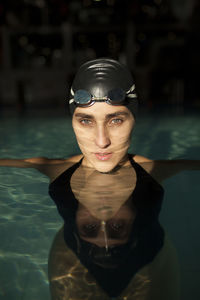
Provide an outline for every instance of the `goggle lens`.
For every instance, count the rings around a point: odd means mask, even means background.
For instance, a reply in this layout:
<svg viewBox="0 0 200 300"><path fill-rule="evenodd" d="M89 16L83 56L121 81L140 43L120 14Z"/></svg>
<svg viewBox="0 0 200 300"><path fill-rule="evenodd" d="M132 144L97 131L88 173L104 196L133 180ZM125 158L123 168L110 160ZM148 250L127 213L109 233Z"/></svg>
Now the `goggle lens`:
<svg viewBox="0 0 200 300"><path fill-rule="evenodd" d="M109 91L107 96L105 97L100 98L94 97L87 91L81 89L76 91L74 95L74 100L77 105L84 106L90 105L91 103L96 101L99 102L105 101L106 102L110 104L118 104L122 103L125 99L126 97L126 93L123 89L119 88L116 88Z"/></svg>
<svg viewBox="0 0 200 300"><path fill-rule="evenodd" d="M85 90L80 90L82 89L78 90L77 90L74 95L74 99L75 103L82 105L87 104L91 102L91 98L92 98L90 93Z"/></svg>
<svg viewBox="0 0 200 300"><path fill-rule="evenodd" d="M112 89L112 90L108 92L108 99L109 99L111 103L115 104L120 103L124 101L126 97L126 94L124 90L120 88L115 88L117 89Z"/></svg>

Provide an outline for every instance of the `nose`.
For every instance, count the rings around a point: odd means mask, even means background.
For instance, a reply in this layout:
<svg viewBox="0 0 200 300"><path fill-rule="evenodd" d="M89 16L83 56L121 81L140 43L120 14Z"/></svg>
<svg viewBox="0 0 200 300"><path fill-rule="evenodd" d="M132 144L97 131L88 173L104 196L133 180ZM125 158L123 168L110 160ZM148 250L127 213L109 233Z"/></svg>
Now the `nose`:
<svg viewBox="0 0 200 300"><path fill-rule="evenodd" d="M98 147L102 149L107 148L111 143L111 142L107 128L104 127L106 126L99 126L96 131L95 142Z"/></svg>

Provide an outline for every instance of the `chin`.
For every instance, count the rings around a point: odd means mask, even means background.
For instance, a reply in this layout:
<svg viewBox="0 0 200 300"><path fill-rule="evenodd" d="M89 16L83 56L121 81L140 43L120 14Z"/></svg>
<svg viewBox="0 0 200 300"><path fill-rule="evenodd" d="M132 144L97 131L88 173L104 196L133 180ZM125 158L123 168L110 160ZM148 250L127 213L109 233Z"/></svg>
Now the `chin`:
<svg viewBox="0 0 200 300"><path fill-rule="evenodd" d="M109 173L113 171L113 169L115 169L117 165L116 164L100 163L97 163L93 164L93 166L98 172L103 173Z"/></svg>

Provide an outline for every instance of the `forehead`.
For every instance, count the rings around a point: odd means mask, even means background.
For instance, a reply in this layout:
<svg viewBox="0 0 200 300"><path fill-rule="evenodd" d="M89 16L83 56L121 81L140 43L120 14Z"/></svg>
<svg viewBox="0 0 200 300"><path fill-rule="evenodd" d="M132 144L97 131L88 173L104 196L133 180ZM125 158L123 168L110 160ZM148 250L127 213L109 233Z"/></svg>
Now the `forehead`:
<svg viewBox="0 0 200 300"><path fill-rule="evenodd" d="M126 106L120 105L115 105L117 106L112 105L102 102L98 103L98 102L88 107L77 107L75 110L74 114L75 118L78 114L83 114L90 115L95 118L99 118L99 117L103 118L107 116L107 115L118 114L122 114L127 115L127 117L133 116L129 110Z"/></svg>

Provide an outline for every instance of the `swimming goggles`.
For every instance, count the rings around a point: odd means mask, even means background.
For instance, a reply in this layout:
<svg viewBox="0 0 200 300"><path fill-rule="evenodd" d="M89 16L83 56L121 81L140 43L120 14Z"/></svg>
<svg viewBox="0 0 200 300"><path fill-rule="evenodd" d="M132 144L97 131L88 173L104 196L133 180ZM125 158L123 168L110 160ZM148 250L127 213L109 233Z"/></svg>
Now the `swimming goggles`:
<svg viewBox="0 0 200 300"><path fill-rule="evenodd" d="M87 91L82 89L76 90L75 94L71 88L71 94L74 98L70 99L69 104L72 104L74 101L74 104L81 107L85 107L93 105L96 102L105 102L112 105L119 105L124 103L127 97L130 98L136 98L137 96L135 92L134 93L135 85L133 85L130 90L126 92L121 88L117 88L113 89L108 92L107 96L101 97L97 97L92 95Z"/></svg>

